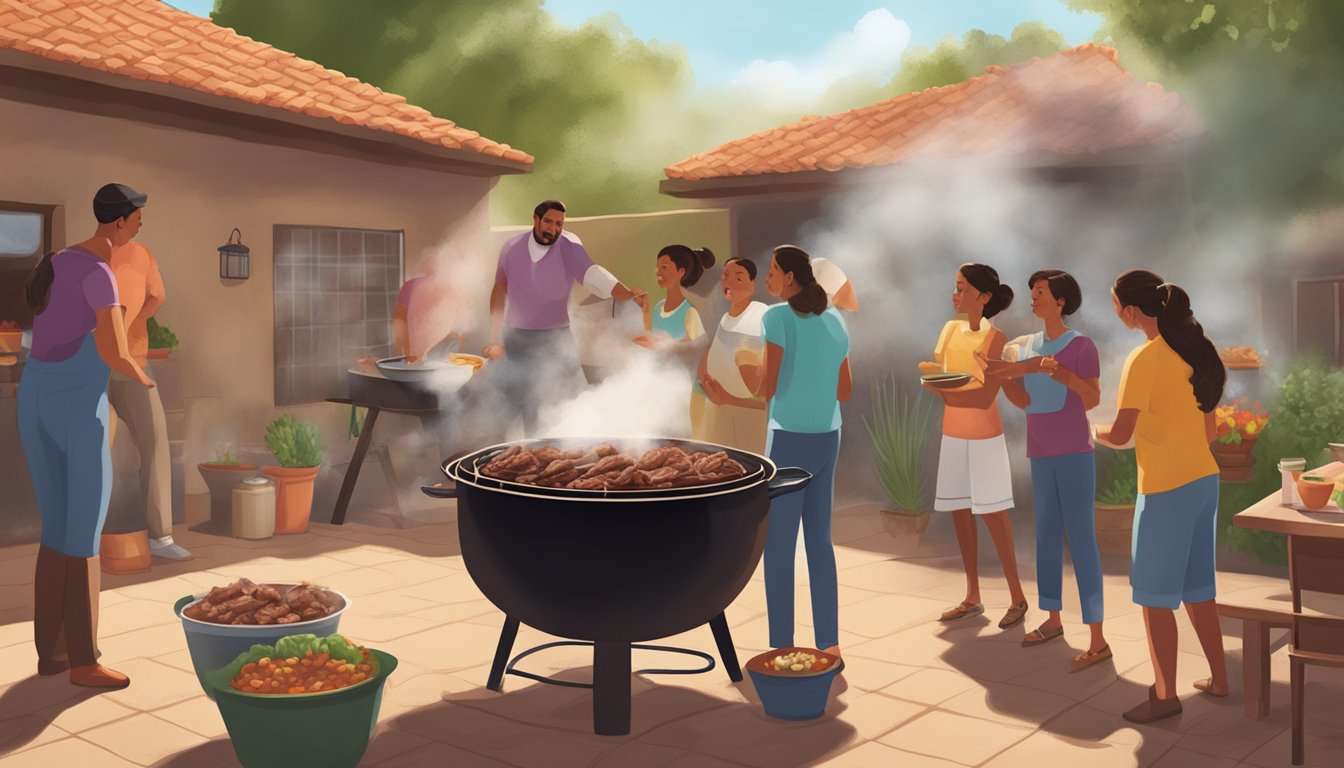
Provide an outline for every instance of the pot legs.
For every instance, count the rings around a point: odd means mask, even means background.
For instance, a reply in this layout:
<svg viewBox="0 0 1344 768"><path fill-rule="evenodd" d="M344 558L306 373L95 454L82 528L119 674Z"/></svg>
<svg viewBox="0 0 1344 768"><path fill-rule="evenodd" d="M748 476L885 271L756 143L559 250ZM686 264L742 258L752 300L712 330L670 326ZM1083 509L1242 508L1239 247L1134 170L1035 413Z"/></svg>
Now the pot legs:
<svg viewBox="0 0 1344 768"><path fill-rule="evenodd" d="M487 683L487 689L498 692L501 688L503 676L510 657L511 651L516 638L520 622L506 615Z"/></svg>
<svg viewBox="0 0 1344 768"><path fill-rule="evenodd" d="M743 676L733 643L724 612L719 613L709 624L716 642L719 653L726 671L732 682L742 682Z"/></svg>
<svg viewBox="0 0 1344 768"><path fill-rule="evenodd" d="M594 642L593 696L594 732L598 735L628 735L630 731L631 681L631 643L624 641L598 641Z"/></svg>

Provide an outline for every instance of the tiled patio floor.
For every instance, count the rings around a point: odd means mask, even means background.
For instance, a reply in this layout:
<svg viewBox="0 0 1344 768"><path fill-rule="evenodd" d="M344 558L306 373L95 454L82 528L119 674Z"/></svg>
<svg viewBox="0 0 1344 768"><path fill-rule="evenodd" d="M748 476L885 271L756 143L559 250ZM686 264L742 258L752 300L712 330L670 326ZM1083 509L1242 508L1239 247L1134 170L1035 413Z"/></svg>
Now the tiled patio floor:
<svg viewBox="0 0 1344 768"><path fill-rule="evenodd" d="M315 525L310 533L254 542L200 535L179 526L178 538L198 556L187 564L157 565L149 574L104 578L100 636L104 662L132 676L133 684L125 690L94 695L59 678L36 678L31 619L34 544L0 551L0 765L48 768L139 765L202 768L237 765L219 713L197 686L172 602L243 575L258 581L318 580L353 597L340 631L362 643L389 651L401 660L386 689L378 730L363 764L391 768L420 765L618 768L748 766L985 766L997 768L1067 765L1179 768L1272 767L1290 765L1287 652L1273 655L1272 716L1259 722L1242 718L1240 622L1223 622L1234 693L1221 701L1193 692L1191 682L1208 674L1187 621L1181 617L1180 682L1185 714L1154 726L1132 727L1118 714L1143 696L1151 677L1141 616L1129 598L1123 560L1107 563L1107 635L1116 655L1113 662L1070 676L1067 662L1088 640L1066 575L1066 641L1022 650L1022 626L1000 633L996 623L1009 601L999 571L982 568L988 614L948 628L934 622L939 611L963 597L959 560L944 549L902 555L873 508L858 506L838 511L834 527L839 567L842 639L846 662L824 719L800 723L766 719L749 681L732 685L720 669L701 675L634 679L630 737L593 736L590 692L507 677L502 695L483 689L503 616L480 595L462 565L453 521L408 528ZM1308 671L1307 764L1344 766L1344 673L1314 667ZM742 660L766 648L764 587L759 573L726 613ZM523 665L533 671L581 681L590 675L591 651L562 647L529 658ZM1220 573L1221 595L1274 585L1270 577ZM667 642L715 654L711 633L704 627ZM524 626L514 652L552 639ZM636 651L633 667L668 664L668 659ZM798 622L810 625L806 589L798 591ZM1044 618L1033 608L1027 627ZM813 642L805 626L796 641Z"/></svg>

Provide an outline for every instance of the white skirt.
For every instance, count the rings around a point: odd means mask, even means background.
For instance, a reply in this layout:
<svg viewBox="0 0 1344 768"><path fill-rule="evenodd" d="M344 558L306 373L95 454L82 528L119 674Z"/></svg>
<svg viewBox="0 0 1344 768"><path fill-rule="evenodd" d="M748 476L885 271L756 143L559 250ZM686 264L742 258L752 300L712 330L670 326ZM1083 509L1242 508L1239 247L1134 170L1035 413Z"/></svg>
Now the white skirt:
<svg viewBox="0 0 1344 768"><path fill-rule="evenodd" d="M1014 506L1010 466L1005 437L1001 434L991 438L972 440L943 436L941 441L934 507L935 511L971 510L973 514L987 514L1010 509Z"/></svg>

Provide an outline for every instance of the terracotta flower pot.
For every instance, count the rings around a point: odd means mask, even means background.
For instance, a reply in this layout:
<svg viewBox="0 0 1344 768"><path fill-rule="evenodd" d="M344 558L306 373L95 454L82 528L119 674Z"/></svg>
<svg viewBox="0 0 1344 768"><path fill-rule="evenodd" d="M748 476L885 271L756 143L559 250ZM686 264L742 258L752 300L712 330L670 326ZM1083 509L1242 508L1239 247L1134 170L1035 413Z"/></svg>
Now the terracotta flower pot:
<svg viewBox="0 0 1344 768"><path fill-rule="evenodd" d="M315 479L321 467L292 468L268 466L262 468L263 474L274 479L277 484L275 534L294 533L302 533L308 530L312 507Z"/></svg>
<svg viewBox="0 0 1344 768"><path fill-rule="evenodd" d="M1117 505L1094 502L1096 538L1100 551L1105 553L1129 555L1131 551L1133 520L1136 505Z"/></svg>
<svg viewBox="0 0 1344 768"><path fill-rule="evenodd" d="M1250 483L1253 478L1256 466L1256 460L1253 456L1230 454L1219 455L1215 454L1215 460L1219 467L1220 481L1224 483L1241 484Z"/></svg>
<svg viewBox="0 0 1344 768"><path fill-rule="evenodd" d="M131 574L147 572L151 567L151 557L147 532L142 530L130 533L105 533L100 535L100 567L103 572L115 574Z"/></svg>
<svg viewBox="0 0 1344 768"><path fill-rule="evenodd" d="M1244 457L1249 456L1253 449L1259 437L1247 437L1244 436L1240 444L1224 443L1217 441L1211 444L1211 448L1216 460L1221 456L1237 456Z"/></svg>
<svg viewBox="0 0 1344 768"><path fill-rule="evenodd" d="M154 359L158 360L163 359L167 359L172 351L171 348L148 348L146 355L147 359Z"/></svg>
<svg viewBox="0 0 1344 768"><path fill-rule="evenodd" d="M909 536L920 537L927 530L931 517L928 511L913 511L890 509L884 509L881 511L884 528L891 535L901 537Z"/></svg>
<svg viewBox="0 0 1344 768"><path fill-rule="evenodd" d="M210 462L198 463L198 469L209 490L210 496L210 521L212 527L221 527L225 531L231 531L231 492L243 479L253 476L258 472L258 466L250 464L225 464Z"/></svg>

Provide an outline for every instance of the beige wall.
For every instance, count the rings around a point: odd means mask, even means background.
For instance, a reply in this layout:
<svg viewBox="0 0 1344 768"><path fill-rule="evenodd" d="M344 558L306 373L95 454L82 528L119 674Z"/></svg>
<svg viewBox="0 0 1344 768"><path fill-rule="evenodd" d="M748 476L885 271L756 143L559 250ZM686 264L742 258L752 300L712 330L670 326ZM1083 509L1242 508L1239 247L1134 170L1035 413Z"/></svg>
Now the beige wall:
<svg viewBox="0 0 1344 768"><path fill-rule="evenodd" d="M88 238L94 227L90 199L99 186L110 181L126 183L150 196L140 240L157 256L169 297L158 318L178 335L184 397L220 399L201 415L229 428L239 442L261 442L265 425L281 411L273 405L273 224L333 226L405 231L406 264L413 271L417 254L450 238L467 259L498 251L489 245L487 194L493 180L347 160L336 156L248 143L169 128L0 100L0 199L61 206L52 245L59 247ZM219 279L217 250L236 226L251 249L252 277L244 283ZM349 410L328 403L283 409L320 424L331 448L344 444ZM186 446L188 467L213 453L212 425L192 424L193 444ZM204 490L195 472L188 472L188 493Z"/></svg>

